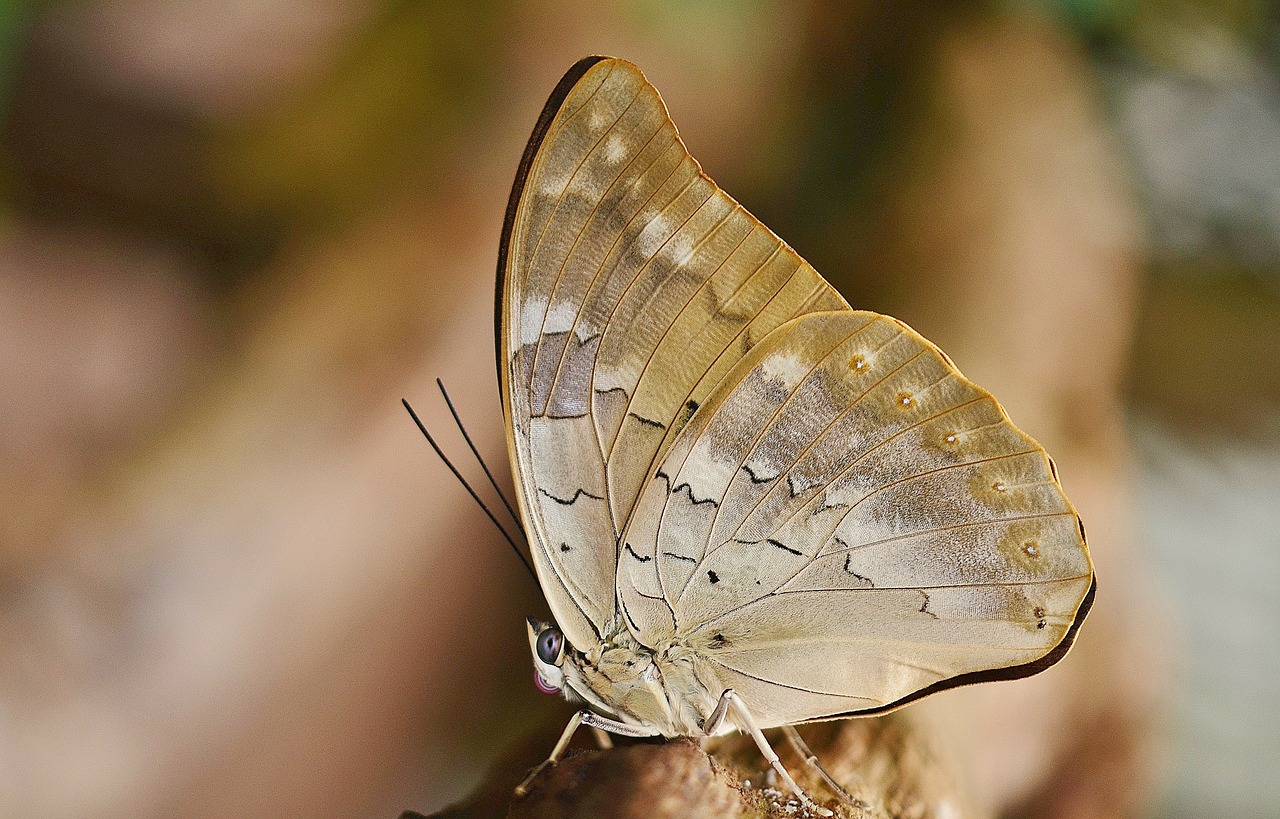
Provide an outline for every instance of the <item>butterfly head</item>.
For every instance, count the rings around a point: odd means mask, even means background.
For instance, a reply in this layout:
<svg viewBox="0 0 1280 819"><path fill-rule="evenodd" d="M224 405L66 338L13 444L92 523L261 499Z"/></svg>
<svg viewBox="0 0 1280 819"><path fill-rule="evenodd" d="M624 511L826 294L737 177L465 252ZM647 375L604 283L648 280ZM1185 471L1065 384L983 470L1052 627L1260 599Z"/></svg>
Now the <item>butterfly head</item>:
<svg viewBox="0 0 1280 819"><path fill-rule="evenodd" d="M565 687L565 678L563 667L567 642L562 633L554 624L541 622L529 616L527 620L528 633L535 669L535 684L542 693L556 694Z"/></svg>

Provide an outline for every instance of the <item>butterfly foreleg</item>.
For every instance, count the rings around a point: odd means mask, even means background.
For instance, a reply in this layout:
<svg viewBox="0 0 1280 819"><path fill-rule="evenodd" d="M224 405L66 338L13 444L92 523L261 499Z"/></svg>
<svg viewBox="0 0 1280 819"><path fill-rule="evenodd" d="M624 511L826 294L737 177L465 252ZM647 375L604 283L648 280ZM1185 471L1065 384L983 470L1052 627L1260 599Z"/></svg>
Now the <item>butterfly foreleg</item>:
<svg viewBox="0 0 1280 819"><path fill-rule="evenodd" d="M809 809L823 816L832 816L833 812L816 804L800 787L789 774L756 723L745 703L732 689L726 689L712 712L704 723L704 729L709 735L718 730L729 712L732 711L735 722L739 728L751 736L764 758L774 770Z"/></svg>
<svg viewBox="0 0 1280 819"><path fill-rule="evenodd" d="M557 763L580 725L587 725L597 733L597 741L601 741L601 731L625 736L640 737L655 736L659 733L651 729L631 725L600 716L590 711L582 710L573 715L547 759L532 770L529 775L514 789L516 797L523 796L534 779L547 767ZM602 744L606 749L612 745L605 734Z"/></svg>

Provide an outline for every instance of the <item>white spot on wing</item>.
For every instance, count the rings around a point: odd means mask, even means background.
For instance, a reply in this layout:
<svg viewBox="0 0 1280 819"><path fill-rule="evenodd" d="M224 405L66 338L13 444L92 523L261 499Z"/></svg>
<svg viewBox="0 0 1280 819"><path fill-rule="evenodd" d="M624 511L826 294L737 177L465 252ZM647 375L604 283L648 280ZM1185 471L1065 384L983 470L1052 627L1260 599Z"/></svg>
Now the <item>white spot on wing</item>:
<svg viewBox="0 0 1280 819"><path fill-rule="evenodd" d="M809 372L811 368L809 364L790 354L777 354L766 357L761 363L765 376L771 379L776 378L782 380L789 389L794 389Z"/></svg>
<svg viewBox="0 0 1280 819"><path fill-rule="evenodd" d="M663 241L670 235L672 225L668 217L659 214L636 239L636 247L643 256L647 258L653 256L662 245Z"/></svg>
<svg viewBox="0 0 1280 819"><path fill-rule="evenodd" d="M558 198L562 196L566 189L570 179L569 174L555 174L548 171L544 173L541 180L540 191L544 195L550 198Z"/></svg>
<svg viewBox="0 0 1280 819"><path fill-rule="evenodd" d="M616 164L626 157L626 144L620 135L615 134L608 139L604 147L605 155L609 162Z"/></svg>
<svg viewBox="0 0 1280 819"><path fill-rule="evenodd" d="M694 243L691 237L684 233L681 233L672 238L668 245L669 255L672 260L679 264L686 262L694 249Z"/></svg>
<svg viewBox="0 0 1280 819"><path fill-rule="evenodd" d="M578 306L571 302L560 301L551 305L547 313L542 332L548 334L566 332L572 328L578 313Z"/></svg>
<svg viewBox="0 0 1280 819"><path fill-rule="evenodd" d="M541 335L541 325L547 306L547 299L532 298L523 302L520 309L520 342L522 346L536 343Z"/></svg>
<svg viewBox="0 0 1280 819"><path fill-rule="evenodd" d="M579 305L570 301L559 301L547 307L547 300L543 298L532 298L522 304L520 319L520 341L523 346L538 343L542 335L566 332L574 328L575 323L579 318ZM579 321L577 328L577 334L581 342L593 332Z"/></svg>

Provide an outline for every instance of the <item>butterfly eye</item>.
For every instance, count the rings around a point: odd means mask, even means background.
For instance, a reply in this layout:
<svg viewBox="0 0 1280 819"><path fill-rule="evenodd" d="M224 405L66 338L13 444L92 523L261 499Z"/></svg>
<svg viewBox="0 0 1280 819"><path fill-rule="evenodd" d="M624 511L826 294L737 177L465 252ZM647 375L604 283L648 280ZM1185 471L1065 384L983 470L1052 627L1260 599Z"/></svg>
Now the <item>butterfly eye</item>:
<svg viewBox="0 0 1280 819"><path fill-rule="evenodd" d="M563 648L563 637L560 631L552 626L543 630L538 636L536 646L537 655L541 661L550 665L557 665Z"/></svg>

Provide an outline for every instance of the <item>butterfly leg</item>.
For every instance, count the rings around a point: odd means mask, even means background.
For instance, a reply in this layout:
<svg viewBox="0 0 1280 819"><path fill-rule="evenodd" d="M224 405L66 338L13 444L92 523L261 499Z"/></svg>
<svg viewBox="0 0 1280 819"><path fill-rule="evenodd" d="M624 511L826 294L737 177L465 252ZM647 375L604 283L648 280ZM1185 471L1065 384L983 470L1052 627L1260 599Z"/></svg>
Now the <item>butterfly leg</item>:
<svg viewBox="0 0 1280 819"><path fill-rule="evenodd" d="M787 725L782 727L782 732L795 752L811 767L831 790L835 794L848 804L857 807L865 807L865 803L853 797L838 783L831 776L821 765L817 758L804 741L794 726Z"/></svg>
<svg viewBox="0 0 1280 819"><path fill-rule="evenodd" d="M581 723L584 712L579 711L573 715L547 759L533 769L525 779L516 787L514 792L517 797L523 796L527 793L528 787L531 783L546 767L557 763L561 755Z"/></svg>
<svg viewBox="0 0 1280 819"><path fill-rule="evenodd" d="M657 732L602 717L590 711L582 710L573 715L548 758L536 767L514 790L517 798L526 794L531 783L547 766L556 764L580 725L585 725L599 732L605 732L634 737L656 736Z"/></svg>
<svg viewBox="0 0 1280 819"><path fill-rule="evenodd" d="M704 729L709 734L718 730L731 708L738 727L748 733L752 737L761 753L772 768L810 810L823 816L832 816L833 812L816 804L799 786L787 771L755 722L744 702L732 689L726 689L704 725Z"/></svg>

